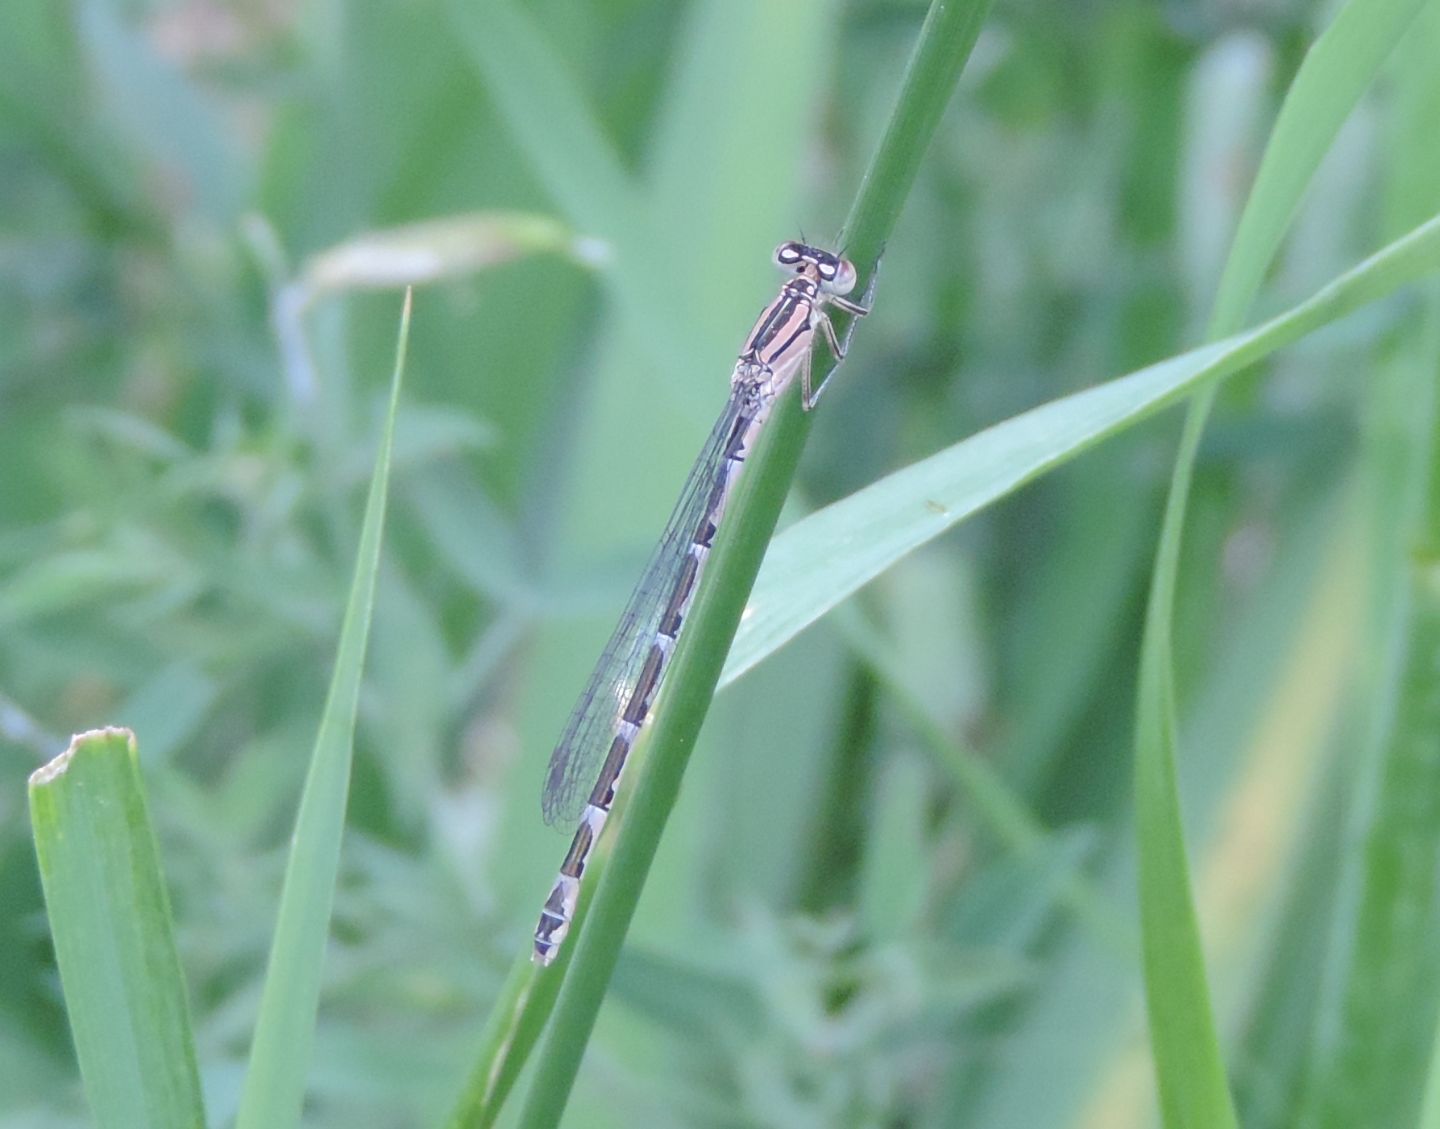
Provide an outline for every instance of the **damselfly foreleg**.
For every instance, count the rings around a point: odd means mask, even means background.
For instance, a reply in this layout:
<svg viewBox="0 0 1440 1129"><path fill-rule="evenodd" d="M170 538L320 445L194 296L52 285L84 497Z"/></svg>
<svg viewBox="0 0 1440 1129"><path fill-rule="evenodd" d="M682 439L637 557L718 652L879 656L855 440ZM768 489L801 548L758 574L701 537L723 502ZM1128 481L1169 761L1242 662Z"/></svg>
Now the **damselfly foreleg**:
<svg viewBox="0 0 1440 1129"><path fill-rule="evenodd" d="M878 261L859 303L837 295L828 296L827 303L853 316L842 340L837 336L828 314L822 309L816 309L814 320L837 364L819 385L812 387L812 359L808 353L801 365L801 406L807 412L812 410L847 354L858 320L870 313L878 272Z"/></svg>

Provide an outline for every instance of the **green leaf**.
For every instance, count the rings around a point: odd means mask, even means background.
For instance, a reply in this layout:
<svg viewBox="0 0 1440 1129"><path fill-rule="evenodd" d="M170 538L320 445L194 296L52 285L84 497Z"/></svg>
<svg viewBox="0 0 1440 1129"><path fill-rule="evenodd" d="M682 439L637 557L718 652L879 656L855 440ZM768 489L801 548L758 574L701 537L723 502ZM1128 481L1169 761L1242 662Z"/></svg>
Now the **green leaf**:
<svg viewBox="0 0 1440 1129"><path fill-rule="evenodd" d="M1440 633L1440 596L1434 580L1440 542L1436 367L1440 351L1440 286L1431 285L1422 311L1397 334L1366 397L1365 530L1371 578L1370 627L1365 653L1360 735L1350 742L1337 780L1348 796L1366 797L1338 833L1345 850L1331 853L1328 895L1333 926L1321 932L1344 957L1341 976L1314 977L1321 989L1306 996L1317 1014L1312 1026L1330 1037L1309 1041L1304 1115L1316 1126L1416 1123L1432 1126L1440 1122L1440 1079L1434 1059L1440 967L1432 937L1436 904L1435 861L1440 855L1440 827L1435 800L1440 794L1440 726L1433 659ZM1440 173L1433 128L1440 109L1440 74L1434 63L1440 44L1440 5L1432 4L1408 31L1391 73L1386 211L1388 227L1435 207L1440 198ZM1288 928L1315 930L1315 917L1295 913Z"/></svg>
<svg viewBox="0 0 1440 1129"><path fill-rule="evenodd" d="M1437 216L1321 289L1305 302L1245 333L1165 360L1102 385L1048 403L971 436L795 523L774 539L724 670L722 685L729 684L904 556L983 508L1111 436L1147 418L1206 384L1233 374L1332 321L1440 269L1440 220Z"/></svg>
<svg viewBox="0 0 1440 1129"><path fill-rule="evenodd" d="M1353 928L1354 936L1338 1042L1319 1088L1317 1125L1339 1127L1360 1124L1408 1124L1414 1119L1428 1041L1435 1030L1437 958L1433 943L1436 879L1440 861L1435 848L1440 815L1440 684L1436 681L1435 657L1440 651L1440 567L1433 558L1414 563L1409 588L1412 603L1406 622L1405 654L1394 711L1383 748L1382 772L1373 815L1366 830L1362 863L1364 880Z"/></svg>
<svg viewBox="0 0 1440 1129"><path fill-rule="evenodd" d="M85 1091L97 1126L119 1129L193 1129L205 1122L183 976L174 942L171 915L139 772L133 733L123 729L103 729L76 736L67 751L31 775L29 792L33 831L54 946Z"/></svg>
<svg viewBox="0 0 1440 1129"><path fill-rule="evenodd" d="M1286 95L1232 243L1212 313L1209 336L1213 339L1235 333L1244 323L1251 304L1290 225L1313 176L1339 130L1426 0L1350 0L1309 50Z"/></svg>
<svg viewBox="0 0 1440 1129"><path fill-rule="evenodd" d="M394 436L410 323L411 301L407 294L402 314L387 416L370 488L350 592L337 649L335 666L297 817L251 1055L238 1110L236 1129L282 1129L299 1124L340 854L351 767L356 711L378 572Z"/></svg>
<svg viewBox="0 0 1440 1129"><path fill-rule="evenodd" d="M1154 568L1142 648L1137 696L1135 785L1146 996L1162 1109L1167 1126L1227 1126L1236 1122L1212 1015L1200 938L1192 900L1175 772L1176 731L1172 628L1180 549L1193 466L1215 391L1207 388L1187 412ZM1242 323L1315 171L1347 117L1424 0L1351 0L1310 50L1286 96L1229 253L1209 326L1212 339L1234 332Z"/></svg>

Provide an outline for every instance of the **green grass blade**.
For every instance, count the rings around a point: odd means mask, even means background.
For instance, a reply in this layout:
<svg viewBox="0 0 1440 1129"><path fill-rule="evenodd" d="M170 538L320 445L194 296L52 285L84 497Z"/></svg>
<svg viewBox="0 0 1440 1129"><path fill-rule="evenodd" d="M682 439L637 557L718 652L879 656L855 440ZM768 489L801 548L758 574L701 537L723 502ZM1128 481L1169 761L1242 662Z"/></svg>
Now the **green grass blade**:
<svg viewBox="0 0 1440 1129"><path fill-rule="evenodd" d="M449 15L461 43L510 130L551 198L576 228L600 239L615 250L611 277L620 312L640 342L652 342L657 365L687 353L690 343L679 330L697 320L684 315L690 304L684 288L668 285L665 267L679 258L666 252L661 234L649 220L641 187L623 165L564 62L554 53L528 14L508 0L450 0Z"/></svg>
<svg viewBox="0 0 1440 1129"><path fill-rule="evenodd" d="M612 240L633 229L637 219L637 187L574 80L573 71L553 52L527 12L508 0L452 0L448 12L464 49L485 82L487 90L549 195L579 229Z"/></svg>
<svg viewBox="0 0 1440 1129"><path fill-rule="evenodd" d="M252 1049L236 1122L238 1129L282 1129L299 1124L338 867L351 767L356 710L378 574L395 425L410 325L411 298L407 295L401 319L388 411L374 470L331 683L299 809Z"/></svg>
<svg viewBox="0 0 1440 1129"><path fill-rule="evenodd" d="M495 1124L553 1009L576 946L564 945L553 968L544 971L531 960L531 946L527 944L516 957L496 1000L480 1040L480 1048L460 1096L446 1123L447 1129L487 1129ZM609 856L609 840L599 841L586 868L590 882L577 907L571 928L575 934L583 930L590 908L589 892L603 875Z"/></svg>
<svg viewBox="0 0 1440 1129"><path fill-rule="evenodd" d="M98 0L90 0L75 7L78 27L106 108L139 151L194 198L195 209L218 226L233 222L250 197L252 174L241 147L233 145L230 133L222 127L222 112L206 91L156 51L149 37L121 20L122 7Z"/></svg>
<svg viewBox="0 0 1440 1129"><path fill-rule="evenodd" d="M1162 361L1115 380L1041 406L967 438L795 523L774 540L724 670L722 685L731 682L904 556L975 512L1124 429L1133 426L1207 383L1231 375L1319 328L1440 269L1440 220L1439 216L1406 234L1302 303L1252 330Z"/></svg>
<svg viewBox="0 0 1440 1129"><path fill-rule="evenodd" d="M1180 499L1180 505L1167 505L1147 615L1137 695L1135 786L1143 960L1150 1039L1166 1126L1233 1126L1237 1124L1211 1008L1202 946L1193 904L1175 773L1175 732L1173 678L1170 663L1174 591L1184 513L1193 462L1182 441L1182 455L1172 482L1171 499ZM1191 410L1185 433L1197 435L1204 416Z"/></svg>
<svg viewBox="0 0 1440 1129"><path fill-rule="evenodd" d="M120 1129L194 1129L205 1121L182 972L175 947L170 909L140 777L133 734L123 729L104 729L76 736L67 751L30 776L30 797L33 831L54 945L83 1082L96 1126Z"/></svg>
<svg viewBox="0 0 1440 1129"><path fill-rule="evenodd" d="M1006 849L1021 858L1035 858L1054 845L1054 837L1001 772L972 750L962 746L905 680L903 670L876 628L852 604L837 612L835 622L854 653L884 689L940 769L967 800L979 824L986 827ZM1138 940L1129 921L1084 877L1077 874L1060 879L1058 895L1097 940L1122 958L1131 958L1138 952Z"/></svg>
<svg viewBox="0 0 1440 1129"><path fill-rule="evenodd" d="M902 82L893 113L865 175L838 242L855 265L860 279L873 279L885 247L918 174L921 160L939 123L991 7L990 0L962 0L953 4L936 1L930 6ZM814 378L818 385L828 378L839 363L821 351L814 360ZM849 316L839 311L831 312L838 332L845 332Z"/></svg>
<svg viewBox="0 0 1440 1129"><path fill-rule="evenodd" d="M1416 1129L1440 1129L1440 1031L1437 1031L1431 1049L1426 1086Z"/></svg>
<svg viewBox="0 0 1440 1129"><path fill-rule="evenodd" d="M637 349L654 346L655 322L683 343L684 355L733 359L735 321L755 312L735 281L755 269L753 238L736 238L736 229L763 233L793 215L794 154L807 136L821 82L827 28L818 25L819 10L810 6L710 0L689 10L674 56L683 61L667 81L663 117L648 152L651 169L643 188L648 226L687 232L686 259L708 264L682 289L693 317L671 314L635 286L626 264L655 258L656 248L648 238L608 259L618 304L650 313L646 342L633 345L619 333L610 341L611 360L599 362L599 387L577 442L582 449L615 445L617 420L621 435L665 429L654 419L642 428L635 423L636 402L654 400L654 372L633 362ZM492 1125L552 1008L574 945L566 945L559 966L534 985L527 951L521 968L512 969L480 1041L479 1051L448 1124L458 1128ZM576 486L572 505L583 514L611 497L602 475L588 473ZM685 193L682 212L674 195L679 182L694 183L694 171L703 158L716 163L700 197ZM556 98L575 118L590 119L577 91L567 86L538 93L539 98ZM696 209L704 213L707 198L725 207L727 223L689 228ZM589 867L590 880L581 915L602 872L610 841L603 838ZM529 23L518 21L503 26L526 40L522 51L547 51ZM504 114L513 132L543 127L517 108ZM685 383L714 367L697 362L690 375L668 372L677 399ZM504 75L508 83L545 83L544 70ZM727 82L744 93L716 105L716 82ZM757 189L750 169L773 165L778 170ZM527 152L550 145L550 139L521 138ZM671 271L646 274L643 288L674 276ZM489 83L501 79L492 59L481 67ZM651 459L662 464L669 457L651 446ZM675 304L676 288L669 287L668 303ZM533 157L536 167L553 158Z"/></svg>
<svg viewBox="0 0 1440 1129"><path fill-rule="evenodd" d="M709 705L729 638L733 633L798 460L797 434L803 423L796 412L777 411L737 488L726 529L717 538L701 589L687 617L687 630L677 648L666 683L643 737L631 755L636 782L612 843L611 854L583 930L568 941L575 949L551 1029L519 1123L529 1129L557 1124L566 1101L667 818L677 796L684 768Z"/></svg>
<svg viewBox="0 0 1440 1129"><path fill-rule="evenodd" d="M572 943L562 948L555 964L546 971L532 961L529 943L516 958L496 1000L480 1040L480 1048L464 1088L446 1123L447 1129L487 1129L497 1123L506 1100L543 1031L564 981L564 973L577 949ZM587 866L588 885L578 904L571 928L573 935L583 931L590 909L590 893L602 878L609 859L610 842L603 838L597 845Z"/></svg>
<svg viewBox="0 0 1440 1129"><path fill-rule="evenodd" d="M751 233L769 235L788 229L805 204L800 198L801 166L796 156L813 144L814 121L823 111L827 61L834 56L838 31L821 6L806 4L772 5L761 0L704 0L688 7L673 51L677 61L647 153L645 192L648 222L665 237L682 240L685 261L705 264L705 269L692 272L683 288L689 307L685 330L691 339L682 355L698 359L692 371L709 373L709 364L699 358L734 359L737 328L754 315L752 287L738 284L769 270L758 258ZM757 170L766 170L763 186L757 184ZM673 277L673 261L663 271Z"/></svg>
<svg viewBox="0 0 1440 1129"><path fill-rule="evenodd" d="M1318 1126L1338 1127L1360 1124L1410 1124L1420 1101L1416 1083L1424 1072L1424 1059L1435 1028L1436 963L1433 942L1435 882L1440 863L1435 850L1436 829L1440 824L1440 697L1436 694L1435 656L1440 646L1440 586L1435 585L1435 558L1428 555L1411 563L1404 658L1374 811L1365 835L1362 894L1353 928L1353 953L1346 985L1338 1047L1317 1087Z"/></svg>
<svg viewBox="0 0 1440 1129"><path fill-rule="evenodd" d="M896 100L895 109L864 178L845 225L842 245L864 279L876 266L918 174L921 162L992 5L986 0L971 0L967 2L931 3Z"/></svg>
<svg viewBox="0 0 1440 1129"><path fill-rule="evenodd" d="M491 1010L471 1072L454 1109L445 1124L450 1129L486 1129L496 1123L505 1102L548 1017L562 981L558 976L543 976L526 951L515 960ZM561 961L567 956L562 950Z"/></svg>
<svg viewBox="0 0 1440 1129"><path fill-rule="evenodd" d="M1212 339L1230 335L1243 326L1251 304L1315 172L1346 119L1426 0L1350 0L1310 49L1286 95L1237 228L1216 297L1208 334Z"/></svg>
<svg viewBox="0 0 1440 1129"><path fill-rule="evenodd" d="M932 798L929 772L917 757L901 755L889 762L878 780L874 816L877 832L866 841L855 902L857 924L868 938L899 943L914 930L923 928L930 875L929 857L930 845L924 832Z"/></svg>
<svg viewBox="0 0 1440 1129"><path fill-rule="evenodd" d="M1147 610L1137 692L1135 788L1140 866L1139 880L1147 1005L1162 1109L1167 1126L1234 1125L1235 1116L1210 1005L1202 948L1192 900L1174 764L1176 741L1172 628L1180 548L1193 467L1215 392L1205 389L1187 413L1165 513ZM1230 250L1209 326L1212 339L1232 333L1240 327L1318 165L1354 106L1424 0L1351 0L1308 53L1285 99Z"/></svg>
<svg viewBox="0 0 1440 1129"><path fill-rule="evenodd" d="M1429 1054L1416 1129L1440 1129L1440 1026L1432 1030ZM1432 20L1432 24L1440 25L1440 20ZM1431 318L1435 317L1434 310Z"/></svg>
<svg viewBox="0 0 1440 1129"><path fill-rule="evenodd" d="M1440 628L1440 599L1434 581L1440 534L1440 477L1436 476L1437 359L1440 355L1440 286L1428 286L1424 309L1396 335L1367 396L1364 474L1371 598L1360 729L1339 776L1348 797L1365 797L1342 827L1342 850L1333 856L1330 927L1322 934L1342 956L1337 976L1318 978L1313 1029L1324 1034L1309 1041L1303 1116L1319 1129L1356 1124L1415 1124L1434 1124L1440 1115L1433 1042L1440 973L1433 942L1436 858L1440 856L1440 824L1434 799L1440 794L1440 721L1435 702L1433 657ZM1440 6L1431 4L1408 32L1391 70L1386 223L1391 229L1440 200L1434 126L1440 107L1440 73L1433 64L1440 46ZM1313 917L1291 927L1314 926Z"/></svg>
<svg viewBox="0 0 1440 1129"><path fill-rule="evenodd" d="M746 600L798 462L808 425L792 396L777 411L740 484L699 593L644 740L632 756L638 759L637 781L583 931L570 941L576 948L520 1122L530 1129L559 1123L635 907ZM877 255L897 215L989 3L984 0L956 4L936 0L926 21L880 151L884 160L873 165L850 223L851 232L863 232Z"/></svg>

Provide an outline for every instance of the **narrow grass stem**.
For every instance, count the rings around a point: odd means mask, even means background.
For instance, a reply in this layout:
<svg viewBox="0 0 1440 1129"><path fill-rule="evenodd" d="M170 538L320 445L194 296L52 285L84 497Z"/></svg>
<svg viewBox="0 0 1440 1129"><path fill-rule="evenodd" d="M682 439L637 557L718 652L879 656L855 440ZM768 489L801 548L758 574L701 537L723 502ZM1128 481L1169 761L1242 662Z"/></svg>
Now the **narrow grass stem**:
<svg viewBox="0 0 1440 1129"><path fill-rule="evenodd" d="M809 426L793 396L780 406L759 449L751 456L724 532L719 539L643 746L636 787L559 997L554 1018L519 1124L532 1129L559 1123L643 885L749 593L795 471ZM895 109L847 224L847 249L868 276L896 220L989 5L988 0L935 0L919 36Z"/></svg>

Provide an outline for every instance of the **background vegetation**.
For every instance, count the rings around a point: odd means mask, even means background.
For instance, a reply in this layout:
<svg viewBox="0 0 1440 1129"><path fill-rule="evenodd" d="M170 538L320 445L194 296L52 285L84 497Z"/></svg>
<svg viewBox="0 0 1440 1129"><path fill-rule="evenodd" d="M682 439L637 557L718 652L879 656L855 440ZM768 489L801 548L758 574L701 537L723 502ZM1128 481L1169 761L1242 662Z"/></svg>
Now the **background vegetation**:
<svg viewBox="0 0 1440 1129"><path fill-rule="evenodd" d="M846 215L925 11L910 1L497 4L239 5L8 2L0 14L0 701L0 1126L87 1124L25 821L24 778L74 730L115 723L135 729L176 920L211 1124L227 1124L238 1101L297 798L328 683L387 394L401 278L444 275L417 295L346 838L306 1111L312 1126L434 1125L453 1104L507 967L525 942L566 838L541 826L536 797L549 747L717 407L738 339L773 286L768 249L800 231L823 243ZM1157 1118L1140 981L1132 791L1140 637L1179 421L1174 412L1120 434L918 552L717 699L622 956L566 1124L1146 1126ZM1433 288L1370 306L1222 388L1195 471L1173 626L1182 796L1215 1013L1244 1125L1411 1125L1422 1111L1434 1018L1435 711L1429 481L1438 316ZM888 250L877 308L817 418L792 506L798 516L1015 413L1191 348L1213 327L1220 272L1282 96L1332 11L1299 3L1012 3L995 6ZM1440 6L1429 2L1322 164L1254 313L1290 306L1439 209ZM659 243L648 262L607 257L607 224L639 185ZM580 91L602 129L591 137L517 83L534 74ZM593 177L556 176L555 151L588 161ZM545 54L519 53L531 19Z"/></svg>

